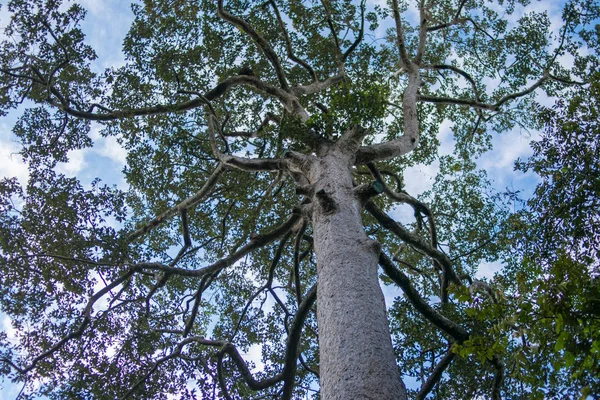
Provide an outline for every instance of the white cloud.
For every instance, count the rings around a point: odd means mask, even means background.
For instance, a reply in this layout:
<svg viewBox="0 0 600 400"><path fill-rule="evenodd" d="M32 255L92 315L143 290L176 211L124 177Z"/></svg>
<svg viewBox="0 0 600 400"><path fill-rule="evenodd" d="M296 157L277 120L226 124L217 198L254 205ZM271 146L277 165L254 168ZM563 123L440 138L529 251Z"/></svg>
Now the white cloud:
<svg viewBox="0 0 600 400"><path fill-rule="evenodd" d="M18 153L20 149L16 143L4 138L0 138L0 177L16 177L21 185L24 186L28 183L29 175L27 165Z"/></svg>
<svg viewBox="0 0 600 400"><path fill-rule="evenodd" d="M253 362L255 366L251 371L253 373L260 372L264 370L265 365L262 361L262 344L254 344L250 346L248 353L244 355L245 362Z"/></svg>
<svg viewBox="0 0 600 400"><path fill-rule="evenodd" d="M480 279L484 278L491 279L494 277L495 273L502 271L503 267L502 263L499 261L490 263L488 262L483 262L479 267L475 275L476 278Z"/></svg>
<svg viewBox="0 0 600 400"><path fill-rule="evenodd" d="M95 17L100 17L106 14L106 10L108 1L104 0L78 0L77 2L92 15L89 15Z"/></svg>
<svg viewBox="0 0 600 400"><path fill-rule="evenodd" d="M86 153L89 152L89 149L79 149L75 150L68 151L68 157L69 161L65 163L58 163L55 170L59 173L63 173L67 176L74 177L80 172L87 166L86 157Z"/></svg>
<svg viewBox="0 0 600 400"><path fill-rule="evenodd" d="M2 321L2 331L7 334L7 338L9 341L13 341L17 340L16 331L12 324L12 321L10 317L6 315L4 315L4 317Z"/></svg>
<svg viewBox="0 0 600 400"><path fill-rule="evenodd" d="M94 142L93 151L100 156L108 158L114 162L120 164L118 165L121 169L126 163L127 151L119 144L117 138L112 136L105 137L100 134L100 127L97 125L93 125L90 133L90 137Z"/></svg>
<svg viewBox="0 0 600 400"><path fill-rule="evenodd" d="M492 140L493 149L482 155L477 162L478 167L486 170L490 178L495 182L497 186L503 187L513 181L522 179L526 176L520 172L514 170L514 163L517 158L525 159L532 155L532 151L530 142L539 138L540 134L537 130L526 133L516 129L503 134L495 134Z"/></svg>
<svg viewBox="0 0 600 400"><path fill-rule="evenodd" d="M431 165L417 165L406 169L403 178L404 176L405 189L411 196L416 197L432 187L436 176L439 170L439 161L435 160Z"/></svg>

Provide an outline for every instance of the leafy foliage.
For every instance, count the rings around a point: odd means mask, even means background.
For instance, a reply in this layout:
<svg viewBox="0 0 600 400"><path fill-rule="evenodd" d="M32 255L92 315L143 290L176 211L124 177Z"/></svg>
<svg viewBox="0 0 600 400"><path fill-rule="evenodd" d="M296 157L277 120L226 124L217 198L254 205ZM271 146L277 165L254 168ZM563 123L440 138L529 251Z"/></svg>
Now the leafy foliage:
<svg viewBox="0 0 600 400"><path fill-rule="evenodd" d="M600 395L598 296L600 154L599 145L598 5L593 0L566 1L559 29L549 14L525 0L391 2L385 6L348 1L146 1L133 4L134 21L123 43L126 65L100 71L80 26L86 12L80 5L56 0L10 0L6 6L10 17L0 49L0 111L4 117L19 114L13 129L31 173L25 188L11 178L0 180L0 306L13 328L0 334L0 375L24 386L23 397L78 398L319 398L321 348L319 344L315 212L336 202L317 189L314 172L329 153L345 150L353 209L363 209L364 231L378 243L381 282L403 290L388 311L396 359L402 374L419 382L407 390L419 398L555 398ZM511 210L476 161L492 149L492 136L516 127L545 128L531 158L517 163L518 170L535 172L542 180L522 211ZM91 147L90 129L117 140L127 152L127 193L96 180L88 185L57 172L57 163L68 161L69 151ZM432 188L416 198L406 191L403 176L415 166L440 165ZM492 279L475 278L482 262L504 262L506 268ZM550 110L535 102L536 90L560 98ZM452 136L452 154L440 153L449 125ZM398 204L407 206L414 218L399 218ZM558 62L571 57L573 66Z"/></svg>

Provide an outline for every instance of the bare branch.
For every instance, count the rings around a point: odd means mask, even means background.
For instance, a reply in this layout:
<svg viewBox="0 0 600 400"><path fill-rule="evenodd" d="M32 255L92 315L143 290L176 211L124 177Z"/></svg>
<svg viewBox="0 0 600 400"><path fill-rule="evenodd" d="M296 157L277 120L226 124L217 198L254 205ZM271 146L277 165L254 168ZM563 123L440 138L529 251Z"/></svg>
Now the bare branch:
<svg viewBox="0 0 600 400"><path fill-rule="evenodd" d="M397 139L383 143L360 147L357 151L355 165L365 164L371 162L389 159L408 153L416 147L417 139L404 135Z"/></svg>
<svg viewBox="0 0 600 400"><path fill-rule="evenodd" d="M205 183L201 189L196 192L193 196L189 197L177 205L159 215L134 232L130 234L128 239L132 241L147 233L160 224L181 212L195 206L197 204L202 201L212 192L220 177L227 168L223 163L220 163Z"/></svg>
<svg viewBox="0 0 600 400"><path fill-rule="evenodd" d="M185 111L204 106L210 107L210 101L214 100L228 92L233 87L243 85L251 87L261 92L275 97L283 103L286 107L292 108L295 98L288 93L281 89L266 83L253 76L245 75L238 75L227 78L220 83L213 89L209 91L203 96L196 92L189 92L199 96L194 99L178 103L158 105L133 109L117 110L101 113L94 113L90 111L83 111L69 106L67 101L63 98L58 90L54 88L51 89L52 94L59 98L60 103L50 103L54 106L70 115L87 120L100 121L108 121L133 117L154 115ZM105 111L106 107L98 107Z"/></svg>
<svg viewBox="0 0 600 400"><path fill-rule="evenodd" d="M447 275L449 279L458 285L462 285L461 280L453 269L451 261L445 254L434 248L417 236L407 230L391 218L372 202L366 204L365 208L370 214L374 216L379 223L385 228L396 234L401 239L412 246L426 254L426 255L439 262L445 275Z"/></svg>
<svg viewBox="0 0 600 400"><path fill-rule="evenodd" d="M330 77L323 81L314 82L308 85L304 85L297 86L292 89L293 93L298 96L303 95L308 95L320 92L328 88L345 80L346 76L343 74L339 74L334 76Z"/></svg>
<svg viewBox="0 0 600 400"><path fill-rule="evenodd" d="M450 364L454 358L455 354L452 349L452 345L450 347L444 356L436 366L434 370L416 395L415 400L424 400L441 378L445 370Z"/></svg>
<svg viewBox="0 0 600 400"><path fill-rule="evenodd" d="M475 96L476 100L479 101L479 92L474 79L468 73L461 69L451 65L439 64L434 65L425 65L420 67L424 69L443 70L449 70L454 72L464 77L471 85L473 89Z"/></svg>
<svg viewBox="0 0 600 400"><path fill-rule="evenodd" d="M304 219L303 222L296 234L295 243L294 241L293 264L294 284L295 288L297 303L300 304L302 300L302 295L300 277L300 246L302 242L302 239L307 227L307 223Z"/></svg>
<svg viewBox="0 0 600 400"><path fill-rule="evenodd" d="M289 88L285 74L277 55L267 40L257 32L242 18L233 15L223 9L223 0L217 0L218 9L217 14L219 17L237 27L247 34L257 45L264 53L276 72L281 88L287 91Z"/></svg>
<svg viewBox="0 0 600 400"><path fill-rule="evenodd" d="M399 10L398 0L392 0L392 7L393 15L395 22L396 31L397 37L397 44L399 52L400 60L400 64L404 69L408 70L412 69L412 63L407 52L404 35L404 30Z"/></svg>
<svg viewBox="0 0 600 400"><path fill-rule="evenodd" d="M362 0L360 5L361 13L361 24L358 35L355 40L352 44L344 53L342 57L342 61L345 62L349 56L350 56L360 43L362 41L364 34L365 11L365 6L366 0Z"/></svg>
<svg viewBox="0 0 600 400"><path fill-rule="evenodd" d="M207 118L209 138L212 150L215 157L223 164L235 167L242 170L249 171L278 171L282 170L285 164L285 161L281 159L266 159L254 158L254 159L235 156L220 152L216 143L215 133L217 124L216 117L208 113Z"/></svg>
<svg viewBox="0 0 600 400"><path fill-rule="evenodd" d="M253 138L258 137L258 134L262 132L272 120L275 122L280 123L281 119L273 113L267 112L263 120L256 131L256 132L239 131L229 132L224 132L222 136L229 137L244 137Z"/></svg>
<svg viewBox="0 0 600 400"><path fill-rule="evenodd" d="M525 96L533 92L545 82L549 78L549 74L546 71L543 76L531 86L521 91L502 97L499 101L494 104L489 104L467 99L459 99L440 97L436 97L424 95L417 95L417 100L419 101L440 104L447 104L467 106L478 109L493 111L497 111L501 106L509 101Z"/></svg>
<svg viewBox="0 0 600 400"><path fill-rule="evenodd" d="M419 66L420 64L426 49L427 35L427 31L428 13L429 13L428 9L425 5L425 0L421 0L419 4L420 25L419 26L419 39L417 47L417 53L414 59L414 63Z"/></svg>
<svg viewBox="0 0 600 400"><path fill-rule="evenodd" d="M295 315L290 328L290 332L288 336L286 348L285 365L283 373L285 381L284 382L282 400L290 400L293 393L294 380L297 366L296 360L298 357L298 352L300 337L305 320L309 312L317 297L317 284L314 284L310 290L306 294Z"/></svg>
<svg viewBox="0 0 600 400"><path fill-rule="evenodd" d="M338 55L341 55L342 51L341 52L341 47L339 42L337 30L336 30L331 17L331 13L326 3L327 0L321 0L321 2L324 8L326 17L326 20L330 30L333 37L336 48L338 51Z"/></svg>
<svg viewBox="0 0 600 400"><path fill-rule="evenodd" d="M469 333L454 322L450 320L434 309L423 299L411 283L409 278L400 270L395 266L388 256L381 252L379 258L379 262L387 276L400 286L413 306L428 320L433 324L460 343L463 342L469 338Z"/></svg>
<svg viewBox="0 0 600 400"><path fill-rule="evenodd" d="M311 77L313 81L317 81L318 79L316 74L314 70L306 61L301 59L294 54L291 41L284 23L282 19L278 8L274 0L269 0L269 2L272 6L275 12L276 17L281 30L282 30L286 44L286 48L288 57L295 62L303 67L308 72Z"/></svg>
<svg viewBox="0 0 600 400"><path fill-rule="evenodd" d="M144 269L156 271L161 271L181 276L196 277L201 277L215 273L227 267L231 266L237 261L255 249L260 248L268 244L282 236L292 229L300 219L300 215L295 213L283 223L271 231L263 234L255 235L249 242L227 257L223 258L204 268L194 270L168 266L161 263L148 262L135 264L131 266L140 269Z"/></svg>

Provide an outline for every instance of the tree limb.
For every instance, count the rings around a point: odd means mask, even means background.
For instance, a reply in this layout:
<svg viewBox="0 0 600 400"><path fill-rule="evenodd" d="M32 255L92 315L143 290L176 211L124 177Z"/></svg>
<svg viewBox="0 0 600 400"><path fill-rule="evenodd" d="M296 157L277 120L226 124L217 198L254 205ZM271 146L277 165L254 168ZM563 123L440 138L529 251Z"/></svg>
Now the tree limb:
<svg viewBox="0 0 600 400"><path fill-rule="evenodd" d="M52 355L63 347L68 342L73 339L81 337L84 331L91 321L91 315L93 311L93 304L114 288L125 282L127 280L136 272L137 268L131 267L120 277L91 296L81 314L82 320L76 330L73 331L61 339L51 347L37 356L25 367L19 367L9 359L5 357L0 360L5 362L16 370L21 374L25 374L34 369L37 364L44 359Z"/></svg>
<svg viewBox="0 0 600 400"><path fill-rule="evenodd" d="M466 341L470 334L457 324L450 320L434 309L423 299L414 287L407 276L393 264L393 262L385 253L381 252L379 256L379 263L388 277L398 284L406 295L408 299L418 312L419 312L429 321L434 325L450 336L459 343Z"/></svg>
<svg viewBox="0 0 600 400"><path fill-rule="evenodd" d="M393 16L395 21L396 35L397 46L399 51L400 61L400 66L408 71L412 65L406 48L404 34L404 30L399 10L398 0L392 0L392 6Z"/></svg>
<svg viewBox="0 0 600 400"><path fill-rule="evenodd" d="M277 55L267 40L257 32L242 18L232 15L223 8L223 0L217 0L217 7L218 5L217 15L224 20L237 27L249 36L264 53L274 69L281 87L286 91L290 89L283 69Z"/></svg>
<svg viewBox="0 0 600 400"><path fill-rule="evenodd" d="M287 54L290 59L303 67L309 74L314 82L319 80L313 68L304 60L299 58L294 54L290 38L284 23L282 19L278 8L274 0L269 0L269 4L273 7L279 26L284 36L284 39L286 43L286 48Z"/></svg>
<svg viewBox="0 0 600 400"><path fill-rule="evenodd" d="M217 125L216 118L213 114L207 114L207 122L209 138L212 150L215 157L222 163L246 171L278 171L282 170L285 164L285 160L277 159L245 158L222 153L218 148L215 137L216 125Z"/></svg>
<svg viewBox="0 0 600 400"><path fill-rule="evenodd" d="M168 266L161 263L149 262L133 264L132 267L156 271L162 271L166 273L170 273L181 276L194 277L202 277L219 271L230 266L250 252L271 242L282 236L294 227L301 217L298 213L293 213L286 221L273 230L264 234L255 235L249 242L227 257L223 258L204 268L194 270Z"/></svg>
<svg viewBox="0 0 600 400"><path fill-rule="evenodd" d="M411 233L391 218L372 202L368 202L364 208L385 228L396 234L402 240L419 250L423 252L428 256L438 261L442 267L443 272L447 275L449 279L458 285L462 285L461 280L453 269L450 259L443 253L437 249L433 248L419 237Z"/></svg>
<svg viewBox="0 0 600 400"><path fill-rule="evenodd" d="M419 101L440 104L459 105L472 107L473 108L491 111L497 111L501 106L507 102L530 94L543 84L549 77L548 72L545 72L543 76L531 86L521 91L504 96L494 104L482 103L476 100L464 99L459 99L443 97L438 97L423 95L417 95L417 100Z"/></svg>
<svg viewBox="0 0 600 400"><path fill-rule="evenodd" d="M163 222L180 213L194 206L205 199L213 190L222 174L227 168L223 163L219 163L216 168L200 190L197 191L193 196L189 197L180 203L168 210L160 214L152 220L148 222L142 227L138 229L129 235L128 240L132 241L147 233Z"/></svg>
<svg viewBox="0 0 600 400"><path fill-rule="evenodd" d="M424 400L441 378L445 370L450 364L454 358L455 354L452 350L451 346L444 356L437 365L427 380L422 386L415 398L415 400Z"/></svg>
<svg viewBox="0 0 600 400"><path fill-rule="evenodd" d="M353 52L363 39L364 32L365 12L365 6L366 0L362 0L360 5L361 11L361 24L358 35L355 40L349 48L344 52L342 58L342 60L344 63L347 59Z"/></svg>

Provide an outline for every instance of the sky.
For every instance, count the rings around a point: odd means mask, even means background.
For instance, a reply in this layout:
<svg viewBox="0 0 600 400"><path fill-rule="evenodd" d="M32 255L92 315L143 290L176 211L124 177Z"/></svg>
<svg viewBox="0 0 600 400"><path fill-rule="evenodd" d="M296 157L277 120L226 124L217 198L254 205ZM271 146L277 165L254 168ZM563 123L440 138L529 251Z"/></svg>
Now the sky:
<svg viewBox="0 0 600 400"><path fill-rule="evenodd" d="M125 63L121 45L133 16L127 2L115 0L80 0L79 2L89 11L82 28L90 44L98 54L98 58L93 66L98 72L108 67L118 67ZM126 163L126 152L117 142L115 138L104 138L100 136L98 126L92 126L91 137L95 143L95 147L69 152L69 162L59 164L58 170L66 175L78 177L84 185L89 185L94 178L99 177L105 183L114 184L125 190L127 186L121 173ZM530 174L524 174L513 170L514 159L531 156L530 141L538 138L538 133L515 130L493 136L494 150L483 155L477 162L480 167L486 169L495 189L502 190L508 187L523 190L525 196L531 193L536 183L535 177ZM19 155L20 147L11 131L12 126L22 109L19 109L0 119L0 177L17 177L23 186L27 183L28 175L27 168ZM416 196L430 188L433 183L439 164L435 162L428 166L416 166L409 169L405 175L406 191ZM530 8L546 9L555 27L560 25L560 1L533 2ZM440 137L441 145L440 154L452 154L453 144L450 121L446 121L441 128ZM19 388L0 380L0 400L14 399ZM496 271L501 270L501 265L497 263L483 263L477 276L491 278ZM0 30L7 26L8 16L5 5L6 0L0 0ZM387 286L383 288L388 307L400 290ZM394 212L394 216L402 220L413 212L401 207ZM6 329L10 329L10 321L0 313L0 324ZM520 16L518 12L509 18L509 23L513 22ZM371 0L371 4L385 4L385 0ZM407 12L409 18L416 15L414 9ZM550 103L551 99L541 100Z"/></svg>

